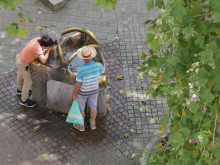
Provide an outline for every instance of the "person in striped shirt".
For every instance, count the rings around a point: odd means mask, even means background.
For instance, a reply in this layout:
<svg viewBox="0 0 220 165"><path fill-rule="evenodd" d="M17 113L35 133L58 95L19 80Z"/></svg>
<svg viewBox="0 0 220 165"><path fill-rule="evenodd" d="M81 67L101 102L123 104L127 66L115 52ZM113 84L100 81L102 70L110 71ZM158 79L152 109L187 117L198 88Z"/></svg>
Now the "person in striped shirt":
<svg viewBox="0 0 220 165"><path fill-rule="evenodd" d="M95 122L97 114L97 103L99 91L99 79L100 75L105 75L106 73L105 69L102 64L98 62L95 62L91 59L95 57L97 53L95 48L91 46L83 46L82 48L77 51L77 53L78 57L83 59L85 63L78 69L76 80L76 84L73 91L72 99L78 101L81 109L81 113L83 117L84 118L85 118L85 114L84 110L87 101L88 106L90 109L90 117L91 115L90 122L90 126L91 130L95 130L96 128L96 124ZM85 131L85 127L86 126L82 125L73 124L73 127L80 130L81 131Z"/></svg>

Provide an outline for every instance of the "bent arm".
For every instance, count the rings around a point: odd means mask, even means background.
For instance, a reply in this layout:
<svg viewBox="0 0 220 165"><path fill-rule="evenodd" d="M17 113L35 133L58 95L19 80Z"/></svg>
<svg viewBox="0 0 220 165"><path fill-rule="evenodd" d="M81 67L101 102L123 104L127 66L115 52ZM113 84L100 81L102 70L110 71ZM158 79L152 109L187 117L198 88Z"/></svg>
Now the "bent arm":
<svg viewBox="0 0 220 165"><path fill-rule="evenodd" d="M72 97L74 101L76 98L76 96L82 85L82 83L76 83L75 87L74 88Z"/></svg>
<svg viewBox="0 0 220 165"><path fill-rule="evenodd" d="M102 74L100 75L105 76L107 74L105 69L105 72Z"/></svg>
<svg viewBox="0 0 220 165"><path fill-rule="evenodd" d="M45 55L40 55L38 56L40 60L43 64L45 64L49 56L50 51L54 48L53 47L52 45L51 47L49 47L46 51Z"/></svg>

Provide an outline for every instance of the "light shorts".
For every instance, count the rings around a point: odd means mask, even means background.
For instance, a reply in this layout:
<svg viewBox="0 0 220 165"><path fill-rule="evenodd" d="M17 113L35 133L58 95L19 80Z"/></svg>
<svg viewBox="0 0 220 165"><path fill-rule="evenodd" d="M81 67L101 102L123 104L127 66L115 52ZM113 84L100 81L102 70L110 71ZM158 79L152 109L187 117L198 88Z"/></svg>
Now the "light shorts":
<svg viewBox="0 0 220 165"><path fill-rule="evenodd" d="M97 108L97 104L99 92L96 93L92 95L87 96L83 96L79 94L77 94L77 98L76 99L79 103L81 110L82 111L86 110L85 109L86 101L88 106L90 109L95 109Z"/></svg>

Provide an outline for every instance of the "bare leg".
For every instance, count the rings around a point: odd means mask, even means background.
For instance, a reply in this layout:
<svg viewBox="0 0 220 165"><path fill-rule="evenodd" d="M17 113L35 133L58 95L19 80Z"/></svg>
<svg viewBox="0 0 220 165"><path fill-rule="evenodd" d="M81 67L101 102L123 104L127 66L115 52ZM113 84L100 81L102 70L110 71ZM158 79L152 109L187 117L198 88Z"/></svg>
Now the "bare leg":
<svg viewBox="0 0 220 165"><path fill-rule="evenodd" d="M94 124L97 116L97 109L92 109L90 110L91 120L91 124Z"/></svg>
<svg viewBox="0 0 220 165"><path fill-rule="evenodd" d="M81 111L81 114L85 122L85 111ZM81 126L82 126L82 125L81 124Z"/></svg>

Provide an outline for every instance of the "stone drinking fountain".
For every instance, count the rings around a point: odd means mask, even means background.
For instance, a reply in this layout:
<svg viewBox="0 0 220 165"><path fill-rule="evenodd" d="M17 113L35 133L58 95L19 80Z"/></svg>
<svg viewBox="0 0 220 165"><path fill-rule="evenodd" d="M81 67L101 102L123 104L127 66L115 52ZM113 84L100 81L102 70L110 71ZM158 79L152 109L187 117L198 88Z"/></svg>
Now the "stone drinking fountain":
<svg viewBox="0 0 220 165"><path fill-rule="evenodd" d="M54 47L54 51L50 52L50 55L45 65L41 63L39 59L37 59L31 63L31 70L33 82L32 90L33 92L32 99L36 101L40 105L45 106L50 109L64 113L68 113L72 103L72 95L74 87L76 83L76 77L78 68L85 62L77 56L76 51L80 48L86 45L91 45L96 49L97 53L96 57L92 59L96 62L100 62L106 69L102 49L98 42L97 38L91 31L79 28L71 28L64 31L59 35L56 35L56 43ZM106 91L107 93L106 84L107 76L101 76L99 86L100 90L98 100L98 108L97 106L99 116L105 115L106 111ZM88 115L89 110L87 106L85 110Z"/></svg>

